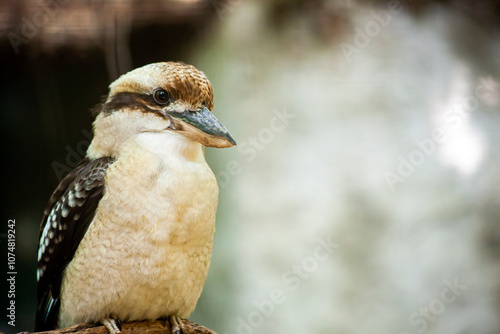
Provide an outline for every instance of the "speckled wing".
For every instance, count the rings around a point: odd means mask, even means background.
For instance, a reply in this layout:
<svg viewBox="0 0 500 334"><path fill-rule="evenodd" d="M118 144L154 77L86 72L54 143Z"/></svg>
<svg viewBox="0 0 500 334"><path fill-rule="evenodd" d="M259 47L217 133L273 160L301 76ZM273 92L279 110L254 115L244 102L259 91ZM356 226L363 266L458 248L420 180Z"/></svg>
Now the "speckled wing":
<svg viewBox="0 0 500 334"><path fill-rule="evenodd" d="M37 277L37 293L38 305L36 317L35 331L43 331L56 328L60 303L59 299L63 270L72 259L95 214L98 204L104 193L104 178L108 167L113 163L115 159L106 157L90 161L87 157L70 173L63 179L53 194L44 213L39 238Z"/></svg>

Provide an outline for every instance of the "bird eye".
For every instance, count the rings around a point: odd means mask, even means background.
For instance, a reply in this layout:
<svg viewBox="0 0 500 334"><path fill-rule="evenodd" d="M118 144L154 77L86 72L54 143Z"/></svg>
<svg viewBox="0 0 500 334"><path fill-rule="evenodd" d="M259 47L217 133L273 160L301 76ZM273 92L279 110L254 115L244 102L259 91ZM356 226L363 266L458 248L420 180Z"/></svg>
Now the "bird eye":
<svg viewBox="0 0 500 334"><path fill-rule="evenodd" d="M157 88L153 93L153 95L155 102L159 104L164 105L170 102L171 98L171 95L165 90L161 88Z"/></svg>

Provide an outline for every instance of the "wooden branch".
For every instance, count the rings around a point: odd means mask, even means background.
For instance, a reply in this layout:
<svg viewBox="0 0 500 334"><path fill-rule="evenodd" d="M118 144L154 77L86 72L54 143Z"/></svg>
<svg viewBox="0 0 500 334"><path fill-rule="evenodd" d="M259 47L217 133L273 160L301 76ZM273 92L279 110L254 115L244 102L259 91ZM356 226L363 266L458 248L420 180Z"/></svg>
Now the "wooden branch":
<svg viewBox="0 0 500 334"><path fill-rule="evenodd" d="M167 322L159 320L153 321L143 321L122 323L122 327L121 334L173 334L170 326ZM99 325L87 323L83 323L70 327L43 332L37 332L37 334L72 334L76 333L83 334L108 334L108 330L103 325ZM184 334L217 334L217 333L205 327L185 319L181 320L184 325ZM21 332L18 334L31 334L28 332Z"/></svg>

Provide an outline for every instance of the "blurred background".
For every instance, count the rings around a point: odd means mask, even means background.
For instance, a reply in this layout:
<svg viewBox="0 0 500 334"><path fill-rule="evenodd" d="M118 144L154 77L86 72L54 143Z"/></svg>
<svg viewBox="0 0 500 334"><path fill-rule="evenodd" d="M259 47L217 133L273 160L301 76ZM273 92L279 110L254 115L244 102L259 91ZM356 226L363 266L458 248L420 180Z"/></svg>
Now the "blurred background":
<svg viewBox="0 0 500 334"><path fill-rule="evenodd" d="M0 2L0 102L3 157L0 245L2 258L0 332L33 331L36 302L36 251L39 225L48 199L58 183L84 156L91 137L92 118L89 109L101 101L109 83L128 70L156 61L181 60L203 70L214 84L215 113L238 141L238 147L223 150L207 149L206 154L221 188L212 263L204 292L191 319L223 334L278 333L465 333L500 334L500 3L496 1L444 0L440 1L286 0L263 1L169 0L136 1L4 0ZM14 218L16 234L16 327L7 325L7 224Z"/></svg>

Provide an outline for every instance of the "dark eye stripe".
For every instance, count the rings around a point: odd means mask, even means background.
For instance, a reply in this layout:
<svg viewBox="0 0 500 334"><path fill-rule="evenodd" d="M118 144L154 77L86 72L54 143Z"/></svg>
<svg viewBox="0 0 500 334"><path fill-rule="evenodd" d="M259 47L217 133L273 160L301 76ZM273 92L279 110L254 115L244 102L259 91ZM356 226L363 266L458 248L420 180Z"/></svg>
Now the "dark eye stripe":
<svg viewBox="0 0 500 334"><path fill-rule="evenodd" d="M158 115L164 117L163 113L159 107L152 94L142 94L126 92L122 92L115 95L107 102L95 108L94 111L97 114L101 112L106 114L110 114L116 111L123 109L129 109L136 110L147 113L150 112Z"/></svg>

